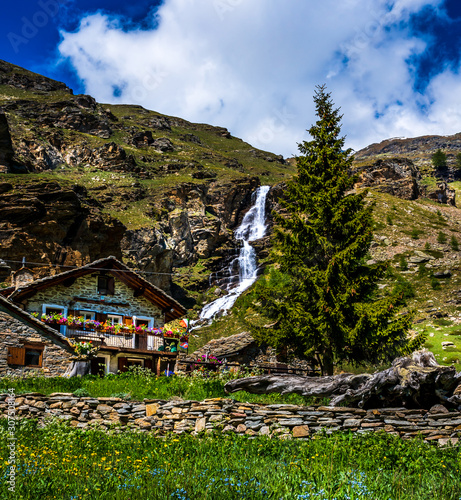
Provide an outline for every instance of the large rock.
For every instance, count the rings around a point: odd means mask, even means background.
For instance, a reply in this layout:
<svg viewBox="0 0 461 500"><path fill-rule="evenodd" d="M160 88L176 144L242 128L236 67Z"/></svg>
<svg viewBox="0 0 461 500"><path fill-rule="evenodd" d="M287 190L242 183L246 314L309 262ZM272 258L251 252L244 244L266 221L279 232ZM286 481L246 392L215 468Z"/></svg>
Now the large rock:
<svg viewBox="0 0 461 500"><path fill-rule="evenodd" d="M403 158L394 158L390 159L380 159L370 165L359 168L359 185L365 187L374 187L380 191L405 199L410 200L416 199L420 196L422 191L419 182L421 178L421 174L411 160Z"/></svg>
<svg viewBox="0 0 461 500"><path fill-rule="evenodd" d="M456 191L450 188L446 182L440 182L437 186L437 190L431 192L427 195L430 199L434 199L440 203L449 205L456 206Z"/></svg>

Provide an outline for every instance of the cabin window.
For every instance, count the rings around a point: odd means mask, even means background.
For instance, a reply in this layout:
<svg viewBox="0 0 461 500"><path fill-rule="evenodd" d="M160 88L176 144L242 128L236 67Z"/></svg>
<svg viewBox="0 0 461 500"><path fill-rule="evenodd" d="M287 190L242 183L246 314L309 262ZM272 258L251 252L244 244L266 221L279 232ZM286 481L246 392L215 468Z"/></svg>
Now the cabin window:
<svg viewBox="0 0 461 500"><path fill-rule="evenodd" d="M58 314L62 314L65 318L67 315L67 307L59 305L53 304L43 304L42 309L42 314L45 314L47 316ZM66 325L52 324L47 325L64 335L66 334Z"/></svg>
<svg viewBox="0 0 461 500"><path fill-rule="evenodd" d="M8 359L7 363L10 365L26 366L33 367L42 367L43 361L43 357L44 345L36 345L28 346L27 345L23 347L8 347Z"/></svg>
<svg viewBox="0 0 461 500"><path fill-rule="evenodd" d="M143 367L144 365L144 361L143 359L129 358L128 359L127 365L128 367L133 366L138 366Z"/></svg>
<svg viewBox="0 0 461 500"><path fill-rule="evenodd" d="M129 367L132 366L137 366L144 367L144 359L135 358L119 357L118 360L118 368L119 372L124 372L128 371Z"/></svg>
<svg viewBox="0 0 461 500"><path fill-rule="evenodd" d="M76 316L78 317L82 317L84 321L89 320L94 320L95 318L95 312L90 311L80 310L79 312L78 310Z"/></svg>
<svg viewBox="0 0 461 500"><path fill-rule="evenodd" d="M122 324L123 322L123 316L119 315L109 314L107 314L107 318L106 322L110 325L115 325Z"/></svg>
<svg viewBox="0 0 461 500"><path fill-rule="evenodd" d="M98 276L98 283L97 281L98 293L101 295L113 295L115 290L115 281L113 277L107 276L101 275L103 276Z"/></svg>
<svg viewBox="0 0 461 500"><path fill-rule="evenodd" d="M41 367L42 364L41 361L43 350L27 348L25 350L25 360L24 365L27 366L36 366Z"/></svg>

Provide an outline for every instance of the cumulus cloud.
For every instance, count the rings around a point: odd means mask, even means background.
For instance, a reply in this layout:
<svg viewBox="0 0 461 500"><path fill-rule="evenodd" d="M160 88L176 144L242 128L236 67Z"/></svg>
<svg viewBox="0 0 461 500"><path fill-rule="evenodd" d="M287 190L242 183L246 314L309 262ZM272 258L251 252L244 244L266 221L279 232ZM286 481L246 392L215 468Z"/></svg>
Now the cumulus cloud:
<svg viewBox="0 0 461 500"><path fill-rule="evenodd" d="M288 0L282 3L276 0L216 0L205 2L198 0L167 0L151 17L151 29L126 29L120 19L100 13L86 14L75 32L63 32L59 48L62 58L69 60L84 83L86 91L102 102L139 104L162 113L227 127L231 132L258 147L288 156L297 152L297 143L306 138L306 130L314 119L312 97L315 85L325 83L344 114L344 131L348 138L348 145L356 149L391 136L412 136L424 133L456 133L460 128L459 106L450 99L461 85L461 80L455 72L446 72L433 79L424 96L415 92L412 57L425 52L427 39L411 34L408 24L411 15L428 5L438 8L443 0L397 0L390 4L387 0L325 0L321 3L310 0Z"/></svg>

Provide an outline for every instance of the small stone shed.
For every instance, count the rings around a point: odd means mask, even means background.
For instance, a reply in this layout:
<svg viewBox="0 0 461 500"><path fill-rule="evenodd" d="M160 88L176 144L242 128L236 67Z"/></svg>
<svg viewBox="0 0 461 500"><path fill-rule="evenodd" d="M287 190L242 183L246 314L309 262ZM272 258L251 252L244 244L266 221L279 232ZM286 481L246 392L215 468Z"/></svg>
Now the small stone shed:
<svg viewBox="0 0 461 500"><path fill-rule="evenodd" d="M28 372L40 370L47 376L62 376L69 365L73 350L68 341L62 334L32 316L4 298L0 295L0 376L13 375L22 375Z"/></svg>
<svg viewBox="0 0 461 500"><path fill-rule="evenodd" d="M296 372L300 374L310 375L314 373L313 365L307 360L303 360L295 358L286 359L286 355L277 354L274 349L266 344L259 345L249 332L245 332L218 339L213 339L190 355L180 359L178 367L184 370L193 362L205 355L212 356L231 365L236 365L259 368L269 373L274 372Z"/></svg>

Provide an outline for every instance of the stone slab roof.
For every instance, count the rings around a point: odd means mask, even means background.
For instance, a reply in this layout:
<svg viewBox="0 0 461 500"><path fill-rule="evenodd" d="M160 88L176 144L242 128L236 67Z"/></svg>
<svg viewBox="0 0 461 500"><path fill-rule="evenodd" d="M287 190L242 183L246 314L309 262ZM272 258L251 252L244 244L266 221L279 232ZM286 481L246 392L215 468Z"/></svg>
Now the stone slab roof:
<svg viewBox="0 0 461 500"><path fill-rule="evenodd" d="M207 353L211 356L213 356L219 359L228 358L241 352L241 351L255 342L254 338L247 332L236 334L229 337L225 337L218 339L213 339L192 354L183 359L186 361L194 361L199 357Z"/></svg>

